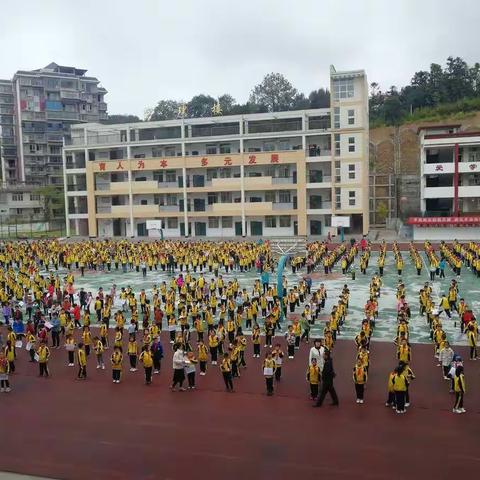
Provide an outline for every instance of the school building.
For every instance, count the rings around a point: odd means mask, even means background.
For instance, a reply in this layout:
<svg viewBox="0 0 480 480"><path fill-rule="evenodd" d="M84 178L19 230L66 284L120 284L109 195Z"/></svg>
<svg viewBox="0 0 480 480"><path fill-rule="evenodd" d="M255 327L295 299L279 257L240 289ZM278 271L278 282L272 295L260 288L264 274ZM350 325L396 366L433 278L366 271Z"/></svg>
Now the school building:
<svg viewBox="0 0 480 480"><path fill-rule="evenodd" d="M461 124L419 127L420 143L421 199L421 217L412 217L408 219L408 223L413 226L414 240L477 240L480 236L480 131L460 131Z"/></svg>
<svg viewBox="0 0 480 480"><path fill-rule="evenodd" d="M331 106L322 109L194 118L112 125L93 123L73 125L63 151L67 235L99 237L150 236L179 237L232 237L237 236L278 237L327 235L329 231L336 233L337 228L331 226L332 215L350 217L349 233L367 233L369 226L368 182L369 176L368 84L364 70L338 72L331 66L330 78Z"/></svg>

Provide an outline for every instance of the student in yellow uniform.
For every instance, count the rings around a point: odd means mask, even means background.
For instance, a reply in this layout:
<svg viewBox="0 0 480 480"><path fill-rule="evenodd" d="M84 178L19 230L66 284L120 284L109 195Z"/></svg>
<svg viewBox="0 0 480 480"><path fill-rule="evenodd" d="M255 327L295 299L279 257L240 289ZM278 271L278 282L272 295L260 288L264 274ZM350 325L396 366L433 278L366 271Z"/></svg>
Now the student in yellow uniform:
<svg viewBox="0 0 480 480"><path fill-rule="evenodd" d="M310 396L312 400L316 399L318 397L319 389L320 375L321 373L318 365L317 364L317 359L312 357L311 365L307 368L307 372L306 377L309 383L310 387Z"/></svg>
<svg viewBox="0 0 480 480"><path fill-rule="evenodd" d="M455 375L453 379L454 385L455 399L455 403L453 409L453 413L464 413L467 411L463 407L464 394L466 390L465 381L463 370L463 366L458 366L455 371Z"/></svg>
<svg viewBox="0 0 480 480"><path fill-rule="evenodd" d="M84 381L87 377L87 373L86 369L87 363L87 357L84 344L80 342L78 345L77 356L78 363L79 367L78 376L76 377L80 380L83 379Z"/></svg>
<svg viewBox="0 0 480 480"><path fill-rule="evenodd" d="M367 369L364 364L363 360L359 357L353 369L353 379L355 387L356 395L356 404L364 404L364 391L368 376Z"/></svg>
<svg viewBox="0 0 480 480"><path fill-rule="evenodd" d="M138 360L143 363L145 374L145 381L146 385L150 385L152 382L153 357L149 348L146 344L143 348Z"/></svg>
<svg viewBox="0 0 480 480"><path fill-rule="evenodd" d="M223 358L221 362L220 367L225 384L227 392L234 392L233 388L232 371L231 364L228 353L224 353Z"/></svg>
<svg viewBox="0 0 480 480"><path fill-rule="evenodd" d="M474 325L470 324L469 323L467 330L467 338L468 344L470 348L470 360L477 360L477 337Z"/></svg>
<svg viewBox="0 0 480 480"><path fill-rule="evenodd" d="M11 340L7 340L6 345L4 349L4 352L8 362L9 362L9 373L13 374L15 371L15 347Z"/></svg>
<svg viewBox="0 0 480 480"><path fill-rule="evenodd" d="M97 363L97 369L105 369L105 366L103 358L104 348L105 348L101 339L97 336L94 339L93 347L95 351Z"/></svg>
<svg viewBox="0 0 480 480"><path fill-rule="evenodd" d="M272 396L274 392L274 381L273 383L275 368L276 368L275 361L272 356L272 352L268 351L262 365L263 370L263 374L266 382L267 395Z"/></svg>
<svg viewBox="0 0 480 480"><path fill-rule="evenodd" d="M403 372L403 367L400 366L395 369L395 372L391 379L393 390L395 395L396 413L401 414L406 412L405 406L406 400L406 394L408 386L408 381L406 377Z"/></svg>
<svg viewBox="0 0 480 480"><path fill-rule="evenodd" d="M111 356L112 372L113 383L120 383L121 376L122 370L123 355L120 348L116 346L114 349L114 351Z"/></svg>
<svg viewBox="0 0 480 480"><path fill-rule="evenodd" d="M48 361L50 356L50 351L46 344L42 342L37 351L38 360L39 366L39 376L43 377L45 374L45 377L49 377Z"/></svg>
<svg viewBox="0 0 480 480"><path fill-rule="evenodd" d="M197 345L197 357L199 362L200 368L200 375L205 377L206 373L208 357L208 350L206 346L202 340L200 340Z"/></svg>
<svg viewBox="0 0 480 480"><path fill-rule="evenodd" d="M138 346L135 338L132 334L129 339L127 352L129 357L130 365L130 371L133 372L137 371L136 365L137 367ZM149 348L149 343L147 343L143 345L146 347Z"/></svg>
<svg viewBox="0 0 480 480"><path fill-rule="evenodd" d="M9 393L11 390L9 379L9 375L10 371L9 363L6 357L5 353L0 351L0 392L4 392Z"/></svg>
<svg viewBox="0 0 480 480"><path fill-rule="evenodd" d="M67 334L65 341L65 348L67 352L68 358L68 366L73 368L74 364L74 358L75 342L74 338L72 334Z"/></svg>

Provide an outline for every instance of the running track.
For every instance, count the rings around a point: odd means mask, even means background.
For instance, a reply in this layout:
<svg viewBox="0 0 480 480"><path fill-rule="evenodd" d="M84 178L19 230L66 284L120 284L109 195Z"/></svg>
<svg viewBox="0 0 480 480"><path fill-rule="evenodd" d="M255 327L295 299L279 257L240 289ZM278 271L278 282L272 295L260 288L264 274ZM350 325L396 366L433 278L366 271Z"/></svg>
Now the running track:
<svg viewBox="0 0 480 480"><path fill-rule="evenodd" d="M248 368L235 383L236 393L225 393L218 367L210 367L206 377L197 377L198 390L191 392L170 392L168 386L171 376L171 354L165 337L163 343L167 351L161 375L154 375L154 385L143 386L143 372L129 373L126 360L122 384L113 385L109 365L105 371L96 371L93 357L89 358L88 381L75 381L76 369L64 366L66 353L63 349L54 351L50 367L52 377L48 379L37 378L37 365L27 363L26 351L22 351L17 362L17 373L11 377L14 390L9 394L0 394L1 420L0 470L65 479L178 479L182 478L273 479L350 478L362 479L447 478L472 478L480 469L478 442L480 427L479 363L466 361L467 415L451 414L453 399L434 362L431 345L414 345L412 366L417 376L411 390L412 405L406 415L397 415L385 406L387 371L396 364L394 345L374 342L371 352L371 367L365 405L356 405L351 374L354 358L353 341L338 341L334 351L334 364L337 372L336 385L341 404L339 408L331 407L328 399L322 408L314 409L307 397L308 388L304 379L308 348L304 344L294 360L285 362L282 381L272 398L265 395L259 359L251 359L251 343L247 351Z"/></svg>

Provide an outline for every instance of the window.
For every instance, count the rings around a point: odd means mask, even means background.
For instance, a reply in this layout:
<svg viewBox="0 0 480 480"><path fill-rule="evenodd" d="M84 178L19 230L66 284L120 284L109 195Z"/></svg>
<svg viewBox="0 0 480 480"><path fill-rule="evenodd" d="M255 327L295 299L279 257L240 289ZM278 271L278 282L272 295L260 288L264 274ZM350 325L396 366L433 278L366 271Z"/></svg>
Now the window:
<svg viewBox="0 0 480 480"><path fill-rule="evenodd" d="M177 229L178 227L178 219L176 218L168 218L167 221L167 228L170 229Z"/></svg>
<svg viewBox="0 0 480 480"><path fill-rule="evenodd" d="M337 187L335 189L335 205L337 209L340 209L341 207L341 189Z"/></svg>
<svg viewBox="0 0 480 480"><path fill-rule="evenodd" d="M335 162L335 181L336 183L340 183L341 181L341 162L337 160Z"/></svg>
<svg viewBox="0 0 480 480"><path fill-rule="evenodd" d="M209 155L213 155L217 154L217 149L216 145L207 145L206 148L206 154Z"/></svg>
<svg viewBox="0 0 480 480"><path fill-rule="evenodd" d="M348 150L350 153L354 153L355 151L355 137L349 137L348 140Z"/></svg>
<svg viewBox="0 0 480 480"><path fill-rule="evenodd" d="M348 112L348 125L354 125L355 123L355 110L353 109L349 109Z"/></svg>
<svg viewBox="0 0 480 480"><path fill-rule="evenodd" d="M208 168L207 171L207 181L211 181L213 178L217 178L217 170L212 168Z"/></svg>
<svg viewBox="0 0 480 480"><path fill-rule="evenodd" d="M287 228L291 227L291 217L289 216L280 216L279 219L279 227L283 228Z"/></svg>
<svg viewBox="0 0 480 480"><path fill-rule="evenodd" d="M266 191L265 194L265 201L268 202L274 202L276 201L275 196L275 192L273 191Z"/></svg>
<svg viewBox="0 0 480 480"><path fill-rule="evenodd" d="M229 144L220 144L220 154L227 154L231 153L231 145Z"/></svg>
<svg viewBox="0 0 480 480"><path fill-rule="evenodd" d="M162 157L162 149L160 148L154 147L152 150L152 156L155 158Z"/></svg>
<svg viewBox="0 0 480 480"><path fill-rule="evenodd" d="M233 217L223 217L222 220L222 228L232 228L233 222Z"/></svg>
<svg viewBox="0 0 480 480"><path fill-rule="evenodd" d="M40 195L38 194L32 194L31 192L30 197L30 201L39 201L40 199Z"/></svg>
<svg viewBox="0 0 480 480"><path fill-rule="evenodd" d="M175 183L176 181L176 173L175 171L167 170L166 173L165 178L167 183Z"/></svg>
<svg viewBox="0 0 480 480"><path fill-rule="evenodd" d="M334 140L335 156L340 156L340 134L335 134L334 136Z"/></svg>
<svg viewBox="0 0 480 480"><path fill-rule="evenodd" d="M176 194L167 194L166 197L166 205L169 206L176 206L177 204L177 198Z"/></svg>
<svg viewBox="0 0 480 480"><path fill-rule="evenodd" d="M208 202L207 200L208 205L210 205L214 204L218 202L218 197L216 193L208 193Z"/></svg>
<svg viewBox="0 0 480 480"><path fill-rule="evenodd" d="M232 192L221 192L220 196L221 200L221 203L231 203L232 201Z"/></svg>
<svg viewBox="0 0 480 480"><path fill-rule="evenodd" d="M265 227L270 228L276 228L276 217L274 216L266 216L265 219Z"/></svg>
<svg viewBox="0 0 480 480"><path fill-rule="evenodd" d="M21 208L17 208L16 210L17 214L21 215L23 213L23 209Z"/></svg>
<svg viewBox="0 0 480 480"><path fill-rule="evenodd" d="M349 164L348 167L348 178L351 179L355 179L355 164Z"/></svg>
<svg viewBox="0 0 480 480"><path fill-rule="evenodd" d="M273 143L264 143L263 148L264 151L275 151L275 144Z"/></svg>
<svg viewBox="0 0 480 480"><path fill-rule="evenodd" d="M334 107L334 115L333 124L334 122L333 128L337 128L336 129L340 128L340 108L338 107Z"/></svg>
<svg viewBox="0 0 480 480"><path fill-rule="evenodd" d="M219 217L208 217L208 227L211 228L219 228Z"/></svg>
<svg viewBox="0 0 480 480"><path fill-rule="evenodd" d="M291 203L291 195L290 191L280 191L279 194L279 203Z"/></svg>
<svg viewBox="0 0 480 480"><path fill-rule="evenodd" d="M354 97L354 84L353 79L343 79L339 80L335 80L333 85L334 91L334 96L335 100L350 98Z"/></svg>
<svg viewBox="0 0 480 480"><path fill-rule="evenodd" d="M12 201L23 201L23 193L15 193L17 194L12 194Z"/></svg>
<svg viewBox="0 0 480 480"><path fill-rule="evenodd" d="M351 206L355 206L356 202L356 192L354 191L349 191L349 205Z"/></svg>

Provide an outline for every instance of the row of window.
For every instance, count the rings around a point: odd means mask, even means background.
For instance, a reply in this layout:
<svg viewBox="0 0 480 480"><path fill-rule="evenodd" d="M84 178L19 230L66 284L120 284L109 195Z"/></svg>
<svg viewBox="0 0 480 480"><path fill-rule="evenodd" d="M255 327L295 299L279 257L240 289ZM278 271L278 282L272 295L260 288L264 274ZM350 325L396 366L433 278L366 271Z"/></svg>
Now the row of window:
<svg viewBox="0 0 480 480"><path fill-rule="evenodd" d="M335 130L340 128L340 108L338 107L334 107L334 120L333 124ZM354 125L355 123L355 110L353 109L348 109L347 115L347 119L348 125Z"/></svg>
<svg viewBox="0 0 480 480"><path fill-rule="evenodd" d="M24 194L25 193L22 192L18 193L12 194L12 201L23 201L24 199ZM39 194L35 194L31 193L29 195L30 201L38 201L40 200L40 196Z"/></svg>
<svg viewBox="0 0 480 480"><path fill-rule="evenodd" d="M341 188L337 187L335 189L335 205L337 209L341 209ZM349 206L355 206L356 204L356 192L354 191L350 191L348 192L349 202Z"/></svg>
<svg viewBox="0 0 480 480"><path fill-rule="evenodd" d="M277 228L277 224L281 228L290 228L292 222L290 216L279 216L278 218L274 216L265 216L265 228ZM217 228L233 228L233 217L208 217L208 228L214 229ZM177 229L179 224L179 218L168 218L166 221L166 225L168 229Z"/></svg>
<svg viewBox="0 0 480 480"><path fill-rule="evenodd" d="M335 134L334 137L334 148L335 156L340 156L341 154L341 140L340 134ZM355 137L351 136L353 137L348 137L348 152L351 153L355 153L356 149L355 141Z"/></svg>

